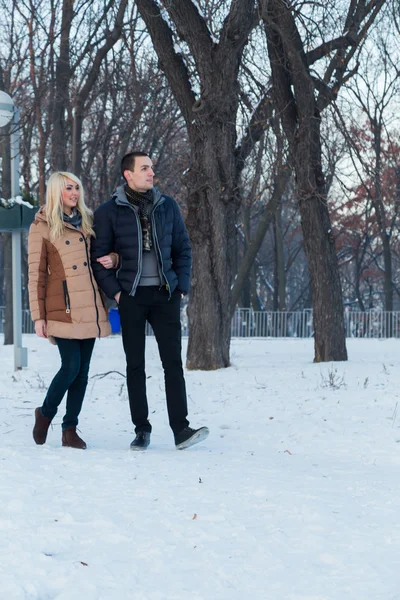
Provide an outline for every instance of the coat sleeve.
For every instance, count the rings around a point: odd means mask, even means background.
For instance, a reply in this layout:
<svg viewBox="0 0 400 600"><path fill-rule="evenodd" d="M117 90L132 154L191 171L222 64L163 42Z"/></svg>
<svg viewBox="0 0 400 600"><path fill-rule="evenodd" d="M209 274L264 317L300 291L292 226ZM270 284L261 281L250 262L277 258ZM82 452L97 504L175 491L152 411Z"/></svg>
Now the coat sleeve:
<svg viewBox="0 0 400 600"><path fill-rule="evenodd" d="M46 243L40 231L40 228L37 223L33 223L30 227L28 238L28 288L31 317L33 321L41 319L46 320L46 315L45 303L47 276L47 248Z"/></svg>
<svg viewBox="0 0 400 600"><path fill-rule="evenodd" d="M172 267L178 278L178 289L185 295L189 292L190 284L192 260L192 254L189 236L178 205L173 199L174 219L172 238L172 247L171 251L172 263Z"/></svg>
<svg viewBox="0 0 400 600"><path fill-rule="evenodd" d="M107 205L102 205L94 212L94 221L93 226L95 234L91 241L91 263L93 272L96 280L100 288L111 300L117 293L121 291L121 287L116 276L117 269L107 269L97 262L97 258L114 252L115 239L112 221Z"/></svg>

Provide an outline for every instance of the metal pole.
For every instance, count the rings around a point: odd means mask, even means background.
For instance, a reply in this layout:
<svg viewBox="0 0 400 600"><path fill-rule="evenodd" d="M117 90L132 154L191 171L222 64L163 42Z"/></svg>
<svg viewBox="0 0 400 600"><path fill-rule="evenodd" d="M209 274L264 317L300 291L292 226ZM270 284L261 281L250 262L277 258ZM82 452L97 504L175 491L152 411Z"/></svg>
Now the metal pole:
<svg viewBox="0 0 400 600"><path fill-rule="evenodd" d="M13 297L13 325L14 347L14 371L27 366L27 349L22 347L22 312L21 267L21 230L12 230L12 275ZM19 110L15 108L11 127L10 143L11 145L11 193L13 198L18 197L20 192L19 185L19 139L20 135L19 128Z"/></svg>

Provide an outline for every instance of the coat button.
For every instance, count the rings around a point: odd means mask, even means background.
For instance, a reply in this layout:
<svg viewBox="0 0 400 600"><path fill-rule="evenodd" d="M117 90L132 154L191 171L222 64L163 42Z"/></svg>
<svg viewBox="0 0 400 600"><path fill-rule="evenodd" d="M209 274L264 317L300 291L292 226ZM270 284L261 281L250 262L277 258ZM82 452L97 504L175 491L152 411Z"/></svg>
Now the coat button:
<svg viewBox="0 0 400 600"><path fill-rule="evenodd" d="M65 243L68 245L70 244L70 241L68 240L67 239Z"/></svg>
<svg viewBox="0 0 400 600"><path fill-rule="evenodd" d="M77 269L77 266L75 265L74 264L72 268L75 270Z"/></svg>
<svg viewBox="0 0 400 600"><path fill-rule="evenodd" d="M80 242L83 242L83 238L81 236L79 239Z"/></svg>
<svg viewBox="0 0 400 600"><path fill-rule="evenodd" d="M87 266L87 262L85 262L83 263L85 267Z"/></svg>

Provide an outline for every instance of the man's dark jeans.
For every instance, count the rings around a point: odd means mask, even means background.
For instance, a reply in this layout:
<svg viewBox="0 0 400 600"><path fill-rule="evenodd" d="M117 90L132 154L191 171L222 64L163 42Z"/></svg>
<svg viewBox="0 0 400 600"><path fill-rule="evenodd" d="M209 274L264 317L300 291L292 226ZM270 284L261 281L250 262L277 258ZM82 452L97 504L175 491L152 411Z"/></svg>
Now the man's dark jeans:
<svg viewBox="0 0 400 600"><path fill-rule="evenodd" d="M58 407L67 391L66 412L62 425L63 431L69 427L76 427L81 409L87 385L89 368L95 340L94 338L79 340L73 339L55 338L60 354L62 363L60 369L53 379L49 388L41 410L42 414L52 420L57 412Z"/></svg>
<svg viewBox="0 0 400 600"><path fill-rule="evenodd" d="M187 401L181 354L180 292L176 290L170 298L165 287L151 286L139 286L134 297L125 292L121 293L119 307L121 321L123 344L127 362L127 381L129 400L132 420L135 426L136 433L140 431L151 431L151 427L148 417L149 412L146 391L145 358L145 330L146 320L150 323L156 338L164 371L166 396L169 419L169 423L174 433L178 433L189 424L187 418Z"/></svg>

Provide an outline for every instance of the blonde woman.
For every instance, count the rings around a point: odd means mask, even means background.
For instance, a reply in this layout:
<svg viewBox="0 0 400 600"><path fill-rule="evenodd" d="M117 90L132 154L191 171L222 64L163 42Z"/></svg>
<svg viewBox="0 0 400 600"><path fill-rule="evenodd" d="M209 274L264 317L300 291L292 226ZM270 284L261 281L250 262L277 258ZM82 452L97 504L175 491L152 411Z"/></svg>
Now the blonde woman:
<svg viewBox="0 0 400 600"><path fill-rule="evenodd" d="M38 212L30 228L28 242L29 284L29 298L31 315L35 325L35 332L40 337L47 338L57 345L61 358L61 368L52 380L42 406L35 409L34 441L40 445L45 443L49 427L66 392L67 392L66 411L62 424L62 446L85 449L87 444L77 434L76 429L87 385L90 361L96 337L108 336L111 332L105 305L93 275L90 263L90 240L94 233L92 226L92 214L85 204L82 184L75 175L65 172L55 172L50 177L47 188L46 203ZM119 258L115 255L107 255L98 260L106 268L112 268Z"/></svg>

